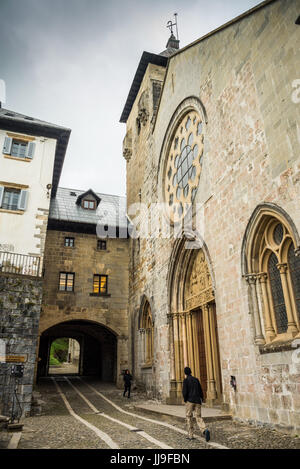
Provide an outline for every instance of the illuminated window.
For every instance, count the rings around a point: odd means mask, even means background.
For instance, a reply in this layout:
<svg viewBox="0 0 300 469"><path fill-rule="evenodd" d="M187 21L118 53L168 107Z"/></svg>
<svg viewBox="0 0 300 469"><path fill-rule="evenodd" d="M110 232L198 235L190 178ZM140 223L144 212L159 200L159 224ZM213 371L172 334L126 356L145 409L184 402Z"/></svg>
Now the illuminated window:
<svg viewBox="0 0 300 469"><path fill-rule="evenodd" d="M94 275L93 284L93 293L100 294L106 294L107 292L108 280L108 276L106 275Z"/></svg>
<svg viewBox="0 0 300 469"><path fill-rule="evenodd" d="M75 275L74 273L66 272L60 272L59 281L59 290L62 291L74 291L74 285Z"/></svg>

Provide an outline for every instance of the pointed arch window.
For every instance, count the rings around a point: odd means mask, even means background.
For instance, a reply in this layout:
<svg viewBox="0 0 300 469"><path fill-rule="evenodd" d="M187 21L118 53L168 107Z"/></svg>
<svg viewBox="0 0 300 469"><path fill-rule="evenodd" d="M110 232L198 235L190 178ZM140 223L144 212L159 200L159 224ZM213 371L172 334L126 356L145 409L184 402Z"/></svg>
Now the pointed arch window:
<svg viewBox="0 0 300 469"><path fill-rule="evenodd" d="M273 251L269 257L268 266L268 272L273 302L274 312L275 319L278 333L286 333L288 326L288 321L287 316L284 296L280 274L278 267L278 261L277 257Z"/></svg>
<svg viewBox="0 0 300 469"><path fill-rule="evenodd" d="M291 244L288 251L288 263L291 280L295 302L295 306L297 311L298 318L300 321L300 257L296 257L294 248L292 244Z"/></svg>
<svg viewBox="0 0 300 469"><path fill-rule="evenodd" d="M262 344L277 341L289 340L296 336L300 336L300 258L295 255L296 246L292 231L287 221L280 217L272 216L269 211L268 215L262 216L251 236L246 254L248 273L246 277L249 283L255 331L255 343Z"/></svg>
<svg viewBox="0 0 300 469"><path fill-rule="evenodd" d="M150 305L148 301L146 301L141 318L140 325L140 330L142 339L141 342L141 350L143 366L146 367L151 367L153 363L153 353L154 349L153 345L154 333L153 335L154 325Z"/></svg>

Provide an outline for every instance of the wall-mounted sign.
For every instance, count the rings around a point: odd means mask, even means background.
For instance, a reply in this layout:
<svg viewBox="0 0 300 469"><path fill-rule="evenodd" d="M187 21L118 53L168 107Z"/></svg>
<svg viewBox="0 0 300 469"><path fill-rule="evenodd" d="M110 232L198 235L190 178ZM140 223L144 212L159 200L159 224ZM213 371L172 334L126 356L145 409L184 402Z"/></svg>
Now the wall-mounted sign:
<svg viewBox="0 0 300 469"><path fill-rule="evenodd" d="M5 363L26 363L27 361L27 354L25 355L13 355L9 354L11 355L0 356L0 362Z"/></svg>

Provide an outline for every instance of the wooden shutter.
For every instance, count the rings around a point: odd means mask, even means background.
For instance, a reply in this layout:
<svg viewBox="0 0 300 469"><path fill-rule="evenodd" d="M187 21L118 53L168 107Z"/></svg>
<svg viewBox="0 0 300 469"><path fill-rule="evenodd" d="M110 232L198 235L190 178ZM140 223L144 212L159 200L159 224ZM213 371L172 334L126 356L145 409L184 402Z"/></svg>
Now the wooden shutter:
<svg viewBox="0 0 300 469"><path fill-rule="evenodd" d="M35 147L35 143L33 142L29 142L28 147L27 145L27 150L26 157L32 159L34 155Z"/></svg>
<svg viewBox="0 0 300 469"><path fill-rule="evenodd" d="M4 187L2 186L0 186L0 207L1 209L3 199L4 191Z"/></svg>
<svg viewBox="0 0 300 469"><path fill-rule="evenodd" d="M22 210L25 211L27 207L28 193L28 191L26 190L21 190L18 205L18 210Z"/></svg>
<svg viewBox="0 0 300 469"><path fill-rule="evenodd" d="M3 153L6 154L10 154L11 152L12 142L12 138L8 137L5 137L3 149Z"/></svg>

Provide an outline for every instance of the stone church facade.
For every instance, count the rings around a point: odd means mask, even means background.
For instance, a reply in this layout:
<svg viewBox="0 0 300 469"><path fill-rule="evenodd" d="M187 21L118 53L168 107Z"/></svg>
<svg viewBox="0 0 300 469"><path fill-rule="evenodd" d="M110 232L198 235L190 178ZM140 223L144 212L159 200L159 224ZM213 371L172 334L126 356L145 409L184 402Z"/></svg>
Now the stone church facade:
<svg viewBox="0 0 300 469"><path fill-rule="evenodd" d="M299 33L297 0L265 2L186 47L179 49L174 36L169 39L167 50L160 54L143 53L120 120L126 124L123 153L127 161L127 211L139 234L130 240L129 319L129 360L138 383L143 384L149 393L168 403L180 403L184 366L188 365L203 384L208 405L221 404L239 418L300 430L300 365L298 348L300 341L300 208L299 106L296 65L299 61L298 37ZM163 236L162 229L150 224L147 236L141 232L141 226L155 209L156 204L165 204L161 219L168 223L170 236ZM181 231L182 222L190 219L190 224Z"/></svg>

